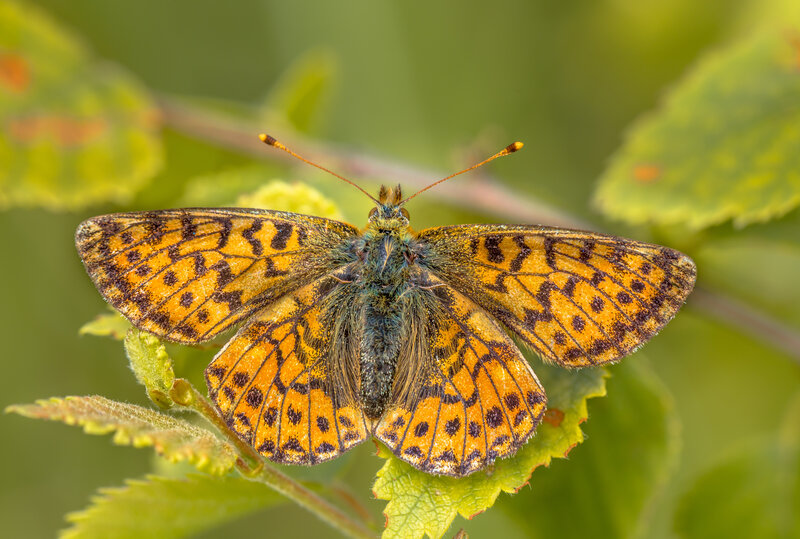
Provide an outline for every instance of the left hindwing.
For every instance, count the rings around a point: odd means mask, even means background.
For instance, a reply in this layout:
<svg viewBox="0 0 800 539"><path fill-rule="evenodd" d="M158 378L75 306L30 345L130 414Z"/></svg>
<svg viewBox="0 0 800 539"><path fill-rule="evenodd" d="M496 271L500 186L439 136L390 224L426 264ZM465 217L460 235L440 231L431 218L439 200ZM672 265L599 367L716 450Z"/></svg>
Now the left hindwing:
<svg viewBox="0 0 800 539"><path fill-rule="evenodd" d="M548 227L517 225L462 225L428 229L418 233L419 251L424 255L419 263L482 307L522 338L543 357L567 367L598 365L617 360L630 353L657 333L675 314L693 287L696 273L694 261L680 252L664 247L602 234Z"/></svg>

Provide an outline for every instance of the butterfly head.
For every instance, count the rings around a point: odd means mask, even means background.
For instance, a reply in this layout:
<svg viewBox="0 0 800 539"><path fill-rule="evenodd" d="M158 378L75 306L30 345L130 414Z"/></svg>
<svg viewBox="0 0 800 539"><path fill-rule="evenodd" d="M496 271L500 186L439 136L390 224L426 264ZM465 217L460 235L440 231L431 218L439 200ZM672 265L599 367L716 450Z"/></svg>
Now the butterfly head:
<svg viewBox="0 0 800 539"><path fill-rule="evenodd" d="M384 186L380 188L377 206L371 210L369 214L369 219L370 225L380 229L395 229L408 227L409 221L409 214L406 209L402 207L402 195L400 186L398 184L395 188Z"/></svg>

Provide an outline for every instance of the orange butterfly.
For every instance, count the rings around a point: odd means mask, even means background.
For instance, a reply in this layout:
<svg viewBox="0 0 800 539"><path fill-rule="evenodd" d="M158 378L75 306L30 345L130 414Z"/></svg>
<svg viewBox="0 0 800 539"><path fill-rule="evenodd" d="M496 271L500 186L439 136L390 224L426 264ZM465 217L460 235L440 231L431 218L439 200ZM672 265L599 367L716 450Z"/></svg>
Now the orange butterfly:
<svg viewBox="0 0 800 539"><path fill-rule="evenodd" d="M545 393L528 363L503 328L509 330L546 359L567 367L597 366L618 360L646 342L673 317L695 284L695 266L690 258L672 249L601 234L531 225L462 225L411 231L400 188L382 188L364 231L337 221L285 212L251 209L184 209L116 214L92 218L79 225L75 241L88 272L104 298L139 328L178 343L193 344L209 340L240 322L245 323L205 370L210 395L232 428L265 457L284 464L314 464L334 458L372 435L388 446L397 457L428 473L464 476L512 454L532 436L546 408ZM296 155L271 137L261 136L266 143ZM484 162L521 148L517 142Z"/></svg>

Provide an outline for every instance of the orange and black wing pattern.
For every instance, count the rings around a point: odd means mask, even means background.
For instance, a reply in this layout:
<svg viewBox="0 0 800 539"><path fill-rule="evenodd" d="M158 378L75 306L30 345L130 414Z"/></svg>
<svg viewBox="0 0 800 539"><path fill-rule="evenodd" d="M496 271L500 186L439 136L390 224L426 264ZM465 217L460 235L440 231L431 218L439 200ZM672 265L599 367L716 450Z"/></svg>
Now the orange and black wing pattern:
<svg viewBox="0 0 800 539"><path fill-rule="evenodd" d="M532 436L546 408L545 393L526 360L498 323L474 302L431 275L425 275L419 285L423 317L421 327L427 328L425 339L428 345L418 358L400 356L399 362L408 362L427 373L419 390L412 398L400 399L390 406L374 430L374 436L388 446L396 456L424 472L454 476L465 476L513 453Z"/></svg>
<svg viewBox="0 0 800 539"><path fill-rule="evenodd" d="M357 404L345 398L331 382L335 365L331 365L332 332L325 318L331 289L338 285L333 277L324 277L279 299L249 321L212 361L205 372L210 395L232 429L264 456L279 463L311 465L334 458L366 439L368 432L363 413Z"/></svg>
<svg viewBox="0 0 800 539"><path fill-rule="evenodd" d="M349 225L326 219L275 211L248 209L183 209L115 214L92 218L82 223L76 233L77 248L90 276L105 299L141 329L173 341L190 344L208 340L290 291L331 270L324 256L345 239L359 233L357 229Z"/></svg>
<svg viewBox="0 0 800 539"><path fill-rule="evenodd" d="M463 293L522 338L543 357L566 367L599 365L614 361L632 352L658 332L676 313L694 286L696 269L692 260L680 252L661 246L594 233L556 228L518 225L468 225L426 229L416 236L426 254L424 264L445 282Z"/></svg>

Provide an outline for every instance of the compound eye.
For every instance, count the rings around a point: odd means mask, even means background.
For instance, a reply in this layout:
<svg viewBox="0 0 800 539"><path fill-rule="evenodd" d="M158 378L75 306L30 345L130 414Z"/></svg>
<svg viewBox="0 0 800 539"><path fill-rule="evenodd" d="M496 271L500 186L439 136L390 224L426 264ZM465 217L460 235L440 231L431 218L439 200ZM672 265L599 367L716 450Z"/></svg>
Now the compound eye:
<svg viewBox="0 0 800 539"><path fill-rule="evenodd" d="M369 215L369 217L370 219L374 217L377 213L378 209L375 207L374 207L370 210Z"/></svg>
<svg viewBox="0 0 800 539"><path fill-rule="evenodd" d="M410 217L409 212L404 208L400 208L400 213L407 219L411 218Z"/></svg>

